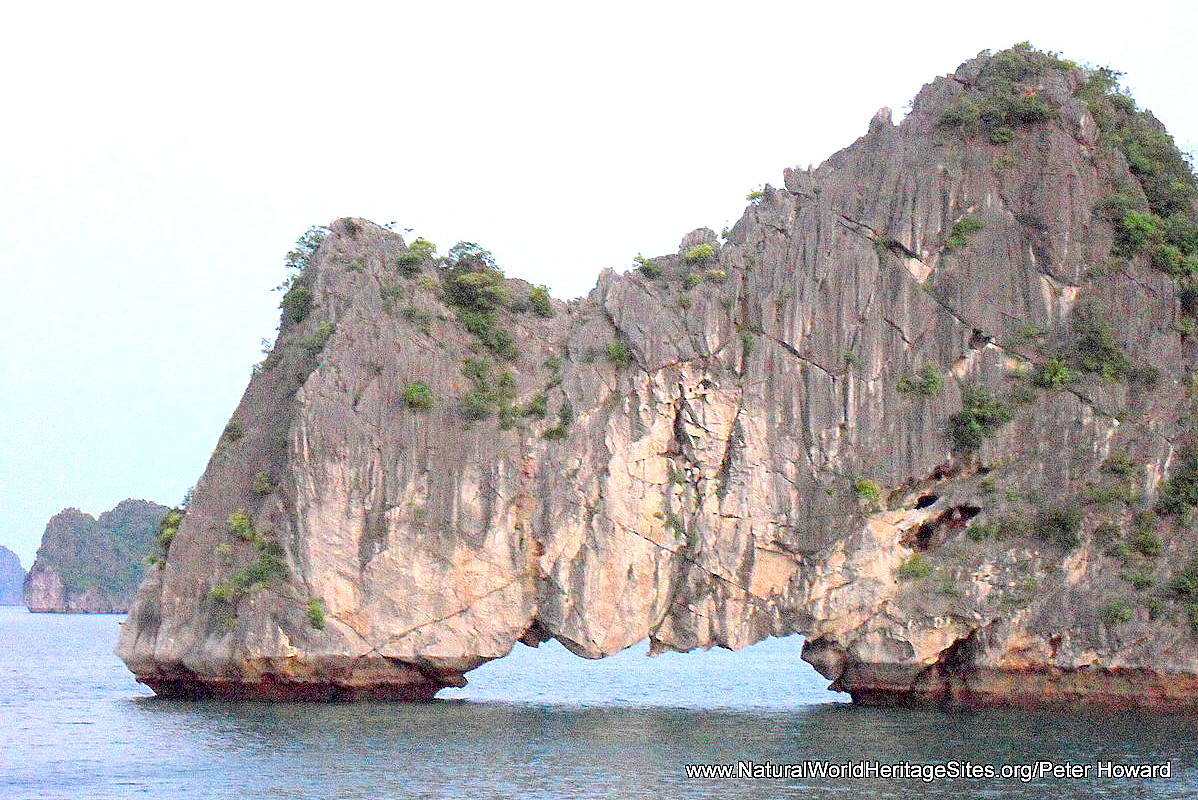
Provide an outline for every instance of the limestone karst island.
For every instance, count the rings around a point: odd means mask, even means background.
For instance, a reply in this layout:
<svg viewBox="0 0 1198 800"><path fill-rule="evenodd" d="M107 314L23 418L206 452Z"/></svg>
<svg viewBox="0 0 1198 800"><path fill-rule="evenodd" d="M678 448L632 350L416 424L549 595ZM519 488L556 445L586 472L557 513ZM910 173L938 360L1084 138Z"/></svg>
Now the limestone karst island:
<svg viewBox="0 0 1198 800"><path fill-rule="evenodd" d="M168 509L151 501L126 499L96 518L75 508L64 509L49 520L45 529L36 559L24 581L23 602L33 613L127 613L147 567L145 560L155 545L161 521Z"/></svg>
<svg viewBox="0 0 1198 800"><path fill-rule="evenodd" d="M581 657L604 657L649 637L653 651L745 646L769 636L804 635L804 658L856 702L1198 709L1198 446L1194 371L1198 349L1198 187L1189 165L1159 122L1118 88L1117 75L1020 46L975 58L923 88L900 124L883 108L864 136L814 170L786 170L782 185L751 193L743 218L721 235L702 228L683 237L678 253L640 258L628 273L605 272L587 297L565 303L500 271L485 248L467 242L439 251L361 219L341 219L301 239L274 349L253 376L186 508L168 512L117 651L140 680L165 697L424 700L515 645L556 639Z"/></svg>

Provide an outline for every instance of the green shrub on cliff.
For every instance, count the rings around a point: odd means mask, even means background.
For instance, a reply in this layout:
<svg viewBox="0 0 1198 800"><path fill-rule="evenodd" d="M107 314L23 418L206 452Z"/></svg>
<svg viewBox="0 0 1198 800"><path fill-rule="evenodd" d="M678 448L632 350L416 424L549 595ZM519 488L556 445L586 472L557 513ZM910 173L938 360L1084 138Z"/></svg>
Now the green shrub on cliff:
<svg viewBox="0 0 1198 800"><path fill-rule="evenodd" d="M1080 506L1072 504L1040 509L1033 518L1032 531L1036 537L1067 551L1072 550L1080 544L1080 533L1083 517Z"/></svg>
<svg viewBox="0 0 1198 800"><path fill-rule="evenodd" d="M1117 243L1125 255L1133 255L1147 251L1150 244L1157 244L1162 224L1160 218L1150 213L1143 213L1129 209L1116 221Z"/></svg>
<svg viewBox="0 0 1198 800"><path fill-rule="evenodd" d="M902 393L910 393L925 396L933 396L942 390L944 385L944 376L934 364L926 364L913 376L903 376L896 385L896 390Z"/></svg>
<svg viewBox="0 0 1198 800"><path fill-rule="evenodd" d="M1178 212L1193 217L1193 201L1198 197L1198 184L1188 160L1158 120L1149 112L1138 110L1134 100L1122 92L1118 86L1119 73L1098 69L1091 76L1088 84L1079 91L1079 96L1085 99L1099 127L1102 142L1122 153L1143 191L1150 211L1165 220Z"/></svg>
<svg viewBox="0 0 1198 800"><path fill-rule="evenodd" d="M418 410L426 410L432 408L435 402L435 398L428 384L424 382L418 381L405 384L402 394L403 402L410 408Z"/></svg>
<svg viewBox="0 0 1198 800"><path fill-rule="evenodd" d="M1023 43L992 55L983 66L972 89L962 91L956 103L942 114L937 121L939 127L956 130L964 137L984 135L994 144L1004 144L1012 140L1014 129L1031 127L1055 117L1058 112L1039 95L1038 77L1050 69L1075 69L1076 65L1049 52L1038 51L1029 44Z"/></svg>
<svg viewBox="0 0 1198 800"><path fill-rule="evenodd" d="M985 523L980 523L976 522L969 525L966 529L966 534L971 540L979 542L997 538L1000 532L1000 525L995 521Z"/></svg>
<svg viewBox="0 0 1198 800"><path fill-rule="evenodd" d="M1183 597L1198 599L1198 554L1195 554L1189 563L1174 574L1169 585L1172 592Z"/></svg>
<svg viewBox="0 0 1198 800"><path fill-rule="evenodd" d="M1113 626L1125 623L1131 620L1134 616L1132 609L1127 603L1121 600L1112 600L1103 609L1102 616L1104 623L1109 626Z"/></svg>
<svg viewBox="0 0 1198 800"><path fill-rule="evenodd" d="M498 270L496 262L492 253L477 243L465 241L459 241L448 251L447 258L451 268L459 270Z"/></svg>
<svg viewBox="0 0 1198 800"><path fill-rule="evenodd" d="M1109 315L1095 305L1088 303L1079 303L1073 310L1070 317L1071 343L1066 355L1069 365L1080 372L1095 374L1108 381L1120 381L1125 379L1134 365L1117 341Z"/></svg>
<svg viewBox="0 0 1198 800"><path fill-rule="evenodd" d="M943 245L947 249L959 249L967 246L969 236L983 227L981 222L972 216L967 216L959 219L954 222L949 236Z"/></svg>
<svg viewBox="0 0 1198 800"><path fill-rule="evenodd" d="M1118 85L1121 74L1105 68L1089 71L1086 82L1075 92L1086 104L1098 127L1101 146L1121 153L1138 186L1123 186L1097 203L1094 211L1113 225L1115 237L1113 255L1126 258L1147 252L1156 267L1182 281L1198 270L1198 183L1188 157L1180 151L1161 123L1149 112L1139 110L1134 101Z"/></svg>
<svg viewBox="0 0 1198 800"><path fill-rule="evenodd" d="M284 318L288 323L297 324L305 319L310 312L313 296L309 287L303 281L296 281L291 284L285 293L280 303Z"/></svg>
<svg viewBox="0 0 1198 800"><path fill-rule="evenodd" d="M401 274L407 277L414 277L420 270L421 266L432 261L435 257L436 245L422 237L417 237L406 249L396 255L395 260Z"/></svg>
<svg viewBox="0 0 1198 800"><path fill-rule="evenodd" d="M631 349L627 343L622 340L616 340L605 345L605 355L608 361L619 367L628 367L632 360L633 354Z"/></svg>
<svg viewBox="0 0 1198 800"><path fill-rule="evenodd" d="M467 330L478 338L482 344L505 360L516 361L520 352L512 333L498 323L496 314L510 303L510 294L503 273L495 265L491 253L472 243L460 243L450 250L449 265L443 283L443 300L454 308L458 319Z"/></svg>
<svg viewBox="0 0 1198 800"><path fill-rule="evenodd" d="M470 380L472 386L459 400L459 413L468 420L481 420L490 417L493 413L498 412L502 428L506 429L514 425L521 411L513 404L517 394L517 385L514 373L510 370L504 370L496 376L493 372L493 363L485 360L467 360L463 365L462 371L464 376Z"/></svg>
<svg viewBox="0 0 1198 800"><path fill-rule="evenodd" d="M1150 568L1140 569L1140 570L1124 572L1121 577L1129 583L1138 591L1143 591L1150 588L1155 585L1155 578Z"/></svg>
<svg viewBox="0 0 1198 800"><path fill-rule="evenodd" d="M227 519L227 524L230 532L242 539L246 541L255 541L257 536L248 513L244 509L239 509L232 512Z"/></svg>
<svg viewBox="0 0 1198 800"><path fill-rule="evenodd" d="M323 321L316 326L311 332L300 340L300 345L312 354L316 354L323 350L335 330L332 323L327 321Z"/></svg>
<svg viewBox="0 0 1198 800"><path fill-rule="evenodd" d="M286 254L285 265L289 270L302 271L310 266L312 258L329 234L329 229L321 226L313 226L308 229L296 242L292 250Z"/></svg>
<svg viewBox="0 0 1198 800"><path fill-rule="evenodd" d="M1011 142L1014 136L1014 130L1009 125L998 125L991 130L989 134L989 141L993 144L1006 144Z"/></svg>
<svg viewBox="0 0 1198 800"><path fill-rule="evenodd" d="M426 260L430 260L434 258L436 253L436 245L423 237L417 237L409 246L409 252L413 252L421 256Z"/></svg>
<svg viewBox="0 0 1198 800"><path fill-rule="evenodd" d="M265 587L277 580L282 580L288 576L288 570L279 553L269 548L260 550L257 560L232 574L229 579L232 584L244 591L254 591Z"/></svg>
<svg viewBox="0 0 1198 800"><path fill-rule="evenodd" d="M1181 450L1177 461L1172 468L1168 478L1161 483L1157 509L1161 514L1183 514L1198 506L1198 447L1188 446Z"/></svg>
<svg viewBox="0 0 1198 800"><path fill-rule="evenodd" d="M901 562L897 570L897 575L900 581L918 581L927 577L933 572L933 564L922 554L917 552L912 554Z"/></svg>
<svg viewBox="0 0 1198 800"><path fill-rule="evenodd" d="M854 484L854 492L858 500L873 506L875 506L881 502L881 488L876 482L867 478L858 478Z"/></svg>
<svg viewBox="0 0 1198 800"><path fill-rule="evenodd" d="M511 298L502 272L497 269L487 269L482 271L452 271L446 279L444 287L445 301L450 305L479 313L491 313L507 304Z"/></svg>
<svg viewBox="0 0 1198 800"><path fill-rule="evenodd" d="M970 450L980 448L984 439L996 435L1000 427L1010 421L1012 414L1009 406L982 387L965 385L962 389L963 409L949 417L948 436L955 450Z"/></svg>
<svg viewBox="0 0 1198 800"><path fill-rule="evenodd" d="M690 248L683 254L683 261L688 264L693 264L705 261L714 257L715 253L713 246L709 243L701 243Z"/></svg>
<svg viewBox="0 0 1198 800"><path fill-rule="evenodd" d="M662 269L654 259L642 257L639 253L634 259L637 265L636 269L643 275L648 278L653 279L660 277L662 273Z"/></svg>
<svg viewBox="0 0 1198 800"><path fill-rule="evenodd" d="M1112 476L1121 479L1132 479L1142 474L1144 466L1136 462L1124 451L1114 451L1102 462L1099 469L1103 474Z"/></svg>
<svg viewBox="0 0 1198 800"><path fill-rule="evenodd" d="M938 119L938 123L941 127L950 128L959 128L973 136L980 130L981 108L967 96L963 94L957 103L945 110Z"/></svg>
<svg viewBox="0 0 1198 800"><path fill-rule="evenodd" d="M266 496L272 493L276 487L276 483L272 477L264 470L259 470L255 476L254 487L254 492L260 496Z"/></svg>
<svg viewBox="0 0 1198 800"><path fill-rule="evenodd" d="M255 532L252 540L255 546L256 556L254 561L230 574L226 579L213 586L208 596L222 605L235 606L243 596L269 587L287 579L290 573L283 558L283 552L278 542Z"/></svg>
<svg viewBox="0 0 1198 800"><path fill-rule="evenodd" d="M673 534L676 540L685 542L688 538L685 523L681 516L673 511L665 512L664 519L664 525L665 529Z"/></svg>
<svg viewBox="0 0 1198 800"><path fill-rule="evenodd" d="M326 626L326 610L322 598L312 598L307 602L306 609L306 615L311 626L318 630L324 630Z"/></svg>
<svg viewBox="0 0 1198 800"><path fill-rule="evenodd" d="M1056 390L1062 389L1076 378L1063 357L1053 357L1042 363L1037 365L1032 374L1031 380L1034 385L1040 388Z"/></svg>
<svg viewBox="0 0 1198 800"><path fill-rule="evenodd" d="M1158 533L1152 527L1145 527L1134 531L1131 537L1131 546L1142 555L1149 558L1155 558L1161 555L1163 551L1163 543Z"/></svg>
<svg viewBox="0 0 1198 800"><path fill-rule="evenodd" d="M184 511L179 508L173 508L166 513L159 524L158 533L156 538L164 553L169 550L169 546L177 534L182 522L184 515Z"/></svg>
<svg viewBox="0 0 1198 800"><path fill-rule="evenodd" d="M482 344L497 355L510 362L519 359L520 351L511 332L496 323L495 315L491 312L483 312L460 307L457 311L458 319L466 330L475 335Z"/></svg>
<svg viewBox="0 0 1198 800"><path fill-rule="evenodd" d="M542 435L544 439L555 440L561 440L569 437L569 430L574 418L574 414L572 406L569 400L564 400L558 411L558 424L544 431Z"/></svg>
<svg viewBox="0 0 1198 800"><path fill-rule="evenodd" d="M548 414L547 400L547 396L542 392L533 396L521 409L521 413L525 416L543 418Z"/></svg>
<svg viewBox="0 0 1198 800"><path fill-rule="evenodd" d="M307 318L313 304L313 296L309 283L310 278L305 274L316 252L329 234L329 229L321 227L312 227L298 239L293 249L286 254L285 265L289 272L288 276L276 289L285 292L280 304L284 323L297 324Z"/></svg>
<svg viewBox="0 0 1198 800"><path fill-rule="evenodd" d="M404 299L406 293L404 287L398 283L384 283L380 285L380 297L384 310L388 313L393 313L400 300Z"/></svg>
<svg viewBox="0 0 1198 800"><path fill-rule="evenodd" d="M544 318L552 318L554 315L549 292L548 287L544 285L535 285L530 289L529 298L529 304L534 314Z"/></svg>
<svg viewBox="0 0 1198 800"><path fill-rule="evenodd" d="M477 388L471 388L460 399L459 408L461 415L468 420L480 420L488 418L493 413L493 405L490 395L486 392Z"/></svg>

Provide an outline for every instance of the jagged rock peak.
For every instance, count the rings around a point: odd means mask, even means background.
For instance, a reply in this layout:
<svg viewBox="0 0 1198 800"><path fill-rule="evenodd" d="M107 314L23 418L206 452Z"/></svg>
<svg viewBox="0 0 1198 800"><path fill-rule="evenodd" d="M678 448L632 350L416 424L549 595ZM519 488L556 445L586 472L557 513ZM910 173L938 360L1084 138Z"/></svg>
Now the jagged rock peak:
<svg viewBox="0 0 1198 800"><path fill-rule="evenodd" d="M888 107L882 107L876 112L869 125L869 132L876 135L892 127L893 127L892 110Z"/></svg>

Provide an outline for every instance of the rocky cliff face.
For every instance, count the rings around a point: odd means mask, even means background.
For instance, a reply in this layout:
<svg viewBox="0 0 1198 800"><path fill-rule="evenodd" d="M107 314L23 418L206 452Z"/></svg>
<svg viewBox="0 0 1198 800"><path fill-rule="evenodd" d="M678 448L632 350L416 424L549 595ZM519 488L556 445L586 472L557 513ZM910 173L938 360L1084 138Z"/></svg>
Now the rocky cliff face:
<svg viewBox="0 0 1198 800"><path fill-rule="evenodd" d="M32 612L70 613L125 613L131 605L145 570L144 562L158 533L159 523L167 509L163 506L146 500L124 500L97 519L76 509L65 509L48 522L36 558L25 583L24 602Z"/></svg>
<svg viewBox="0 0 1198 800"><path fill-rule="evenodd" d="M564 304L498 273L480 248L461 244L444 257L363 220L342 220L302 241L276 347L252 380L158 569L149 571L117 651L141 680L166 696L424 699L515 644L556 638L582 657L604 657L649 636L654 651L744 646L768 636L805 635L804 658L858 701L1198 707L1196 543L1189 512L1198 500L1198 460L1191 449L1197 292L1190 281L1198 245L1193 176L1157 123L1114 90L1112 76L1019 47L973 60L924 88L899 126L883 108L862 138L813 171L787 170L783 188L765 188L726 237L701 228L684 238L677 254L646 260L627 274L604 273L589 297Z"/></svg>
<svg viewBox="0 0 1198 800"><path fill-rule="evenodd" d="M24 579L26 574L17 555L3 546L0 546L0 605L23 605L22 596Z"/></svg>

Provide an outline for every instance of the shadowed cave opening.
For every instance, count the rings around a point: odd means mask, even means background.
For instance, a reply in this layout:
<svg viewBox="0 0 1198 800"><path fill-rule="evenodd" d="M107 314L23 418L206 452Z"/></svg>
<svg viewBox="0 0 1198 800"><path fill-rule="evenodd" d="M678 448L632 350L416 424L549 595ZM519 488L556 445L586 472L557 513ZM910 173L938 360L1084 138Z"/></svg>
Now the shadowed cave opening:
<svg viewBox="0 0 1198 800"><path fill-rule="evenodd" d="M907 532L901 540L902 544L920 551L925 551L944 543L953 533L964 528L972 518L981 512L981 508L970 504L961 504L948 509L932 517L918 527ZM936 495L925 495L920 497L915 506L917 509L929 507L939 499ZM928 502L924 502L928 498L933 498Z"/></svg>
<svg viewBox="0 0 1198 800"><path fill-rule="evenodd" d="M849 695L827 690L828 681L800 657L804 637L796 635L782 638L769 638L737 651L716 648L681 653L669 652L649 658L647 639L604 659L586 659L575 655L554 639L534 648L518 643L508 656L488 663L467 674L467 687L441 690L437 699L551 705L688 707L693 708L770 708L789 709L820 704L849 702Z"/></svg>

